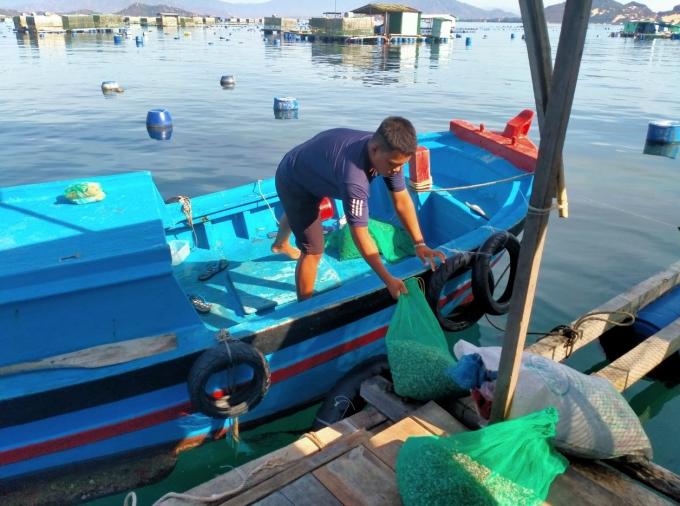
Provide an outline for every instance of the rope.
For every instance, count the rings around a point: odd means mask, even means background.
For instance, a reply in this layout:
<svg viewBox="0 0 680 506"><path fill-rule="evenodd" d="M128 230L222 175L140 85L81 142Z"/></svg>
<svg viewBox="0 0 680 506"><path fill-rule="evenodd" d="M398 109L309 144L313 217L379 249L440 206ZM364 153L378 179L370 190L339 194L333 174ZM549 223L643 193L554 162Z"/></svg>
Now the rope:
<svg viewBox="0 0 680 506"><path fill-rule="evenodd" d="M527 173L495 181L477 184L465 186L456 187L448 188L442 188L426 190L421 190L424 191L436 192L453 191L457 191L482 187L503 183L515 180L526 177L533 176L533 173Z"/></svg>
<svg viewBox="0 0 680 506"><path fill-rule="evenodd" d="M193 247L189 248L193 251L197 248L197 242L198 244L197 235L194 226L193 222L191 202L190 198L185 196L175 196L168 199L163 202L167 203L165 204L179 202L182 206L182 211L186 218L188 224L192 232L194 243Z"/></svg>
<svg viewBox="0 0 680 506"><path fill-rule="evenodd" d="M342 420L353 432L359 431L360 429L353 421L351 418L346 418Z"/></svg>
<svg viewBox="0 0 680 506"><path fill-rule="evenodd" d="M319 449L319 450L323 450L326 446L326 444L313 432L304 433L302 437L305 437L312 441Z"/></svg>
<svg viewBox="0 0 680 506"><path fill-rule="evenodd" d="M436 191L438 190L431 190L432 184L432 178L427 179L427 180L419 182L415 182L409 179L408 183L410 188L417 192Z"/></svg>
<svg viewBox="0 0 680 506"><path fill-rule="evenodd" d="M426 288L424 280L420 277L416 277L419 287L423 293L424 294L426 290Z"/></svg>
<svg viewBox="0 0 680 506"><path fill-rule="evenodd" d="M277 457L268 460L254 469L250 473L246 474L239 468L234 469L242 480L241 484L237 487L219 494L214 494L208 497L195 496L188 494L170 492L164 495L152 505L156 506L169 499L178 499L190 502L207 503L216 502L235 495L249 486L249 483L255 474L263 470L280 466L286 463L283 459ZM130 492L126 497L124 501L124 506L136 506L137 501L135 492ZM132 500L131 504L128 504L128 499Z"/></svg>
<svg viewBox="0 0 680 506"><path fill-rule="evenodd" d="M261 184L262 180L260 179L259 178L257 182L258 186L258 190L260 194L270 211L277 225L279 225L279 221L277 219L273 210L267 200L261 189Z"/></svg>
<svg viewBox="0 0 680 506"><path fill-rule="evenodd" d="M557 210L568 209L568 204L561 204L553 203L550 207L544 208L537 208L528 204L527 209L528 209L527 214L542 215L547 214L553 210Z"/></svg>

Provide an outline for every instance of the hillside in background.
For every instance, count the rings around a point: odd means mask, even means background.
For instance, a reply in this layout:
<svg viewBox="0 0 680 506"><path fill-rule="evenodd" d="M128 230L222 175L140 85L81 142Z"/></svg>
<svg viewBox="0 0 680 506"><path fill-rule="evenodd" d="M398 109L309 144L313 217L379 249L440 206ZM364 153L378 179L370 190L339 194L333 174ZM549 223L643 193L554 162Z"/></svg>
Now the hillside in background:
<svg viewBox="0 0 680 506"><path fill-rule="evenodd" d="M144 17L154 17L158 12L171 13L175 13L189 17L195 15L195 13L179 8L163 4L155 5L148 5L139 3L135 3L115 13L123 16Z"/></svg>
<svg viewBox="0 0 680 506"><path fill-rule="evenodd" d="M194 14L227 17L233 16L244 17L264 17L273 15L303 18L320 16L325 12L332 12L335 8L339 12L346 12L366 4L366 0L273 0L257 4L231 3L218 0L172 0L172 5L149 5L138 3L130 5L128 0L0 0L0 14L14 15L18 12L41 12L48 11L60 13L85 12L111 13L116 12L124 15L141 16L154 15L158 12L174 12L186 15ZM629 19L655 19L671 22L680 23L680 4L670 11L656 13L642 3L634 2L623 4L614 0L593 0L590 21L596 23L622 23ZM404 0L395 3L406 4L428 14L453 14L461 20L517 20L519 14L498 9L486 10L455 0ZM546 19L552 23L561 23L564 12L565 3L545 7Z"/></svg>
<svg viewBox="0 0 680 506"><path fill-rule="evenodd" d="M257 4L231 3L214 0L173 0L170 12L174 12L178 9L202 15L209 14L215 16L263 17L273 15L295 17L307 17L320 16L324 12L332 12L336 7L338 12L346 12L369 3L364 0L275 0ZM42 12L46 11L62 13L75 11L112 12L120 12L129 8L141 9L154 6L138 7L145 4L136 4L130 5L128 0L0 0L0 9L4 8L27 12ZM455 0L404 0L395 3L407 4L425 13L452 14L461 19L490 19L519 16L518 12L509 12L498 9L486 10Z"/></svg>
<svg viewBox="0 0 680 506"><path fill-rule="evenodd" d="M594 23L623 23L629 19L657 19L657 14L645 5L637 2L631 2L626 4L622 4L614 0L593 0L590 21ZM564 13L565 3L555 5L544 8L547 21L553 23L561 23Z"/></svg>

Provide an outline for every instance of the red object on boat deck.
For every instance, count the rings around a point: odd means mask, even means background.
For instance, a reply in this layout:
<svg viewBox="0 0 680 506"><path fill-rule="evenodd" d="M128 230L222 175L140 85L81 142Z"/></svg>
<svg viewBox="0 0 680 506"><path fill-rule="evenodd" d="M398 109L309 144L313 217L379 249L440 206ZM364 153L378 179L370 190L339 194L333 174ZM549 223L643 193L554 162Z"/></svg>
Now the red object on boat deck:
<svg viewBox="0 0 680 506"><path fill-rule="evenodd" d="M412 183L425 183L431 179L430 170L430 156L429 149L422 146L418 146L416 151L409 160L409 178Z"/></svg>
<svg viewBox="0 0 680 506"><path fill-rule="evenodd" d="M529 130L535 113L530 110L525 110L507 123L504 132L492 132L485 129L483 124L477 127L461 120L454 120L450 122L450 130L463 141L483 148L502 158L507 160L520 169L530 173L534 172L536 162L538 154L538 149L526 136Z"/></svg>
<svg viewBox="0 0 680 506"><path fill-rule="evenodd" d="M319 206L319 210L322 222L332 218L334 214L334 209L333 205L331 201L328 197L324 197Z"/></svg>

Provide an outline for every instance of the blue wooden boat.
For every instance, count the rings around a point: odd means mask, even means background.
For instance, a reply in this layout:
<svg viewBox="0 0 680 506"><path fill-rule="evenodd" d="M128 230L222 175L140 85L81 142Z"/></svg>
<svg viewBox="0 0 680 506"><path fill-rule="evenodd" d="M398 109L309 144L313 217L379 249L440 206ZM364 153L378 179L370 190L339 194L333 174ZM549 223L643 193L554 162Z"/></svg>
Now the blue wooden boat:
<svg viewBox="0 0 680 506"><path fill-rule="evenodd" d="M227 345L223 331L265 356L268 370L260 403L239 417L242 427L267 421L320 400L345 373L363 361L385 351L384 338L395 302L362 259L340 261L336 252L328 250L320 266L315 297L297 304L293 278L295 263L269 251L282 210L271 179L191 199L165 203L147 171L94 178L106 192L106 199L85 205L73 205L61 195L72 180L0 189L0 217L5 231L0 242L0 479L12 478L171 443L179 446L199 442L229 427L230 422L204 415L190 400L187 383L197 361L208 350ZM419 135L419 145L429 150L433 191L411 192L426 241L449 255L458 250L474 250L495 231L521 232L533 177L537 149L525 137L534 114L525 110L499 135L461 121L452 121L448 131ZM469 298L470 273L449 281L437 307L452 308ZM396 219L384 186L380 181L371 188L371 217L390 222ZM391 274L404 278L430 275L418 258L409 257L388 266ZM218 403L223 394L222 373L206 378L202 394ZM229 267L204 282L197 279L209 263L226 259ZM238 367L234 385L251 385L259 372ZM198 314L187 295L198 295L211 305L210 313ZM325 225L335 228L341 220L336 207Z"/></svg>

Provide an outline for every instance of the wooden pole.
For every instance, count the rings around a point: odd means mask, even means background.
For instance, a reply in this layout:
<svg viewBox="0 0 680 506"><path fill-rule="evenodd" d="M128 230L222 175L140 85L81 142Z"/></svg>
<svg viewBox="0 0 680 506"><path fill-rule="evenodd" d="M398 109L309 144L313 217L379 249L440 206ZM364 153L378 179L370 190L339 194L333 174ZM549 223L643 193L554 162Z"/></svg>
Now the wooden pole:
<svg viewBox="0 0 680 506"><path fill-rule="evenodd" d="M567 0L565 9L555 65L555 71L550 87L534 180L519 259L518 271L513 290L513 299L509 313L491 414L491 423L504 420L510 411L529 322L543 249L550 208L558 170L558 162L561 156L576 85L592 3L592 0ZM542 3L537 6L542 10Z"/></svg>
<svg viewBox="0 0 680 506"><path fill-rule="evenodd" d="M546 19L541 0L520 0L519 2L524 28L533 86L540 133L544 131L544 121L553 69L551 49ZM568 218L568 205L564 174L564 166L561 152L556 162L558 166L558 171L556 187L559 217Z"/></svg>

